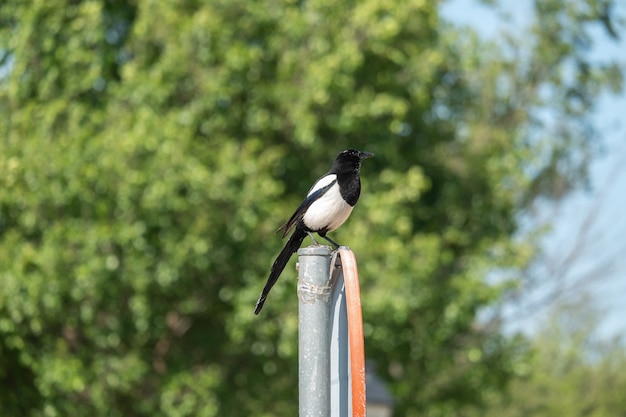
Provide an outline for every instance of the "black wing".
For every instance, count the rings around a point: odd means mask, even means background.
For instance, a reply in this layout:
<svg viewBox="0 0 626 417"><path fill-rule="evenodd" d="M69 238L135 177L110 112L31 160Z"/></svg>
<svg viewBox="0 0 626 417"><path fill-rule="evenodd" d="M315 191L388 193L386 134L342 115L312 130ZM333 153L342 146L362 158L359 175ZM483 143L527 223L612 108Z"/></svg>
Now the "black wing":
<svg viewBox="0 0 626 417"><path fill-rule="evenodd" d="M314 202L324 195L337 181L336 179L327 185L317 190L309 195L300 205L293 214L289 220L276 231L277 233L283 230L282 238L289 234L292 229L299 221L301 221L306 211L311 205Z"/></svg>

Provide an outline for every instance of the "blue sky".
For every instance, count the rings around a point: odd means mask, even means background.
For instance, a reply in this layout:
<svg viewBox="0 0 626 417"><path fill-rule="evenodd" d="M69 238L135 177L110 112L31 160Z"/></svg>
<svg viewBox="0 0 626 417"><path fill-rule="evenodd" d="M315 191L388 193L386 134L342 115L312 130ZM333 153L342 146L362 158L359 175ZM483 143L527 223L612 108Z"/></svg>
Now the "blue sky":
<svg viewBox="0 0 626 417"><path fill-rule="evenodd" d="M626 334L626 111L626 92L618 96L603 94L593 118L597 129L602 138L602 150L591 163L590 188L577 191L557 204L544 207L533 221L552 223L552 231L545 236L544 243L545 262L539 272L546 280L525 295L520 305L511 307L509 329L531 332L540 325L554 301L569 301L583 294L589 294L594 304L604 313L598 333L603 337ZM442 5L442 15L444 19L474 28L483 38L493 38L503 29L518 28L521 32L530 23L532 15L532 2L528 0L523 1L503 0L499 12L474 0L451 0ZM598 37L599 41L591 56L601 58L612 57L617 59L626 67L626 42L623 38L620 43L614 43L603 37ZM622 4L619 13L622 17L626 16L626 5ZM502 18L502 13L506 13L511 21L505 22Z"/></svg>

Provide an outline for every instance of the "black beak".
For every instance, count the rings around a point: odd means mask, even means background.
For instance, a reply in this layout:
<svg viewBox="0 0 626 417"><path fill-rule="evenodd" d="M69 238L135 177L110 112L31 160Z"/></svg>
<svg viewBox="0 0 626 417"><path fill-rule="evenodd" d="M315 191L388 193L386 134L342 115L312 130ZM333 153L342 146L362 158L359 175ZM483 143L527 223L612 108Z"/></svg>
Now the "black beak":
<svg viewBox="0 0 626 417"><path fill-rule="evenodd" d="M370 152L360 151L358 156L360 160L363 160L371 157L375 155L374 154Z"/></svg>

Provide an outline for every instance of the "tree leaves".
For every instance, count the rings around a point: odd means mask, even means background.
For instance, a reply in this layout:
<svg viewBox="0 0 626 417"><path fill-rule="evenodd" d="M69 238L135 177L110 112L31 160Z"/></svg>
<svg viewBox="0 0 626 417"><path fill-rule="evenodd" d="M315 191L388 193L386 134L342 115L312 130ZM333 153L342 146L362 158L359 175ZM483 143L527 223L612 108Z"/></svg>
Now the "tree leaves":
<svg viewBox="0 0 626 417"><path fill-rule="evenodd" d="M262 282L282 242L273 233L342 148L360 148L377 154L362 167L363 193L350 221L335 233L354 248L360 262L367 351L392 383L401 415L450 415L481 403L484 397L501 389L523 361L520 344L477 322L477 313L497 300L510 282L495 285L486 278L496 269L514 278L533 256L532 242L516 236L519 214L541 196L561 196L575 184L590 148L583 116L604 86L621 87L619 73L611 63L596 64L583 54L592 44L567 40L583 36L587 23L604 17L569 8L565 26L560 7L546 5L529 42L518 39L506 46L491 44L439 20L436 4L410 0L392 3L370 0L363 2L221 1L172 3L92 1L50 5L9 1L0 11L1 31L10 59L0 84L1 132L0 175L0 379L16 389L0 391L0 410L7 415L286 415L295 414L297 351L293 268L287 268L260 320L251 313ZM545 127L542 110L557 107L560 123ZM552 65L573 70L567 77L552 71Z"/></svg>

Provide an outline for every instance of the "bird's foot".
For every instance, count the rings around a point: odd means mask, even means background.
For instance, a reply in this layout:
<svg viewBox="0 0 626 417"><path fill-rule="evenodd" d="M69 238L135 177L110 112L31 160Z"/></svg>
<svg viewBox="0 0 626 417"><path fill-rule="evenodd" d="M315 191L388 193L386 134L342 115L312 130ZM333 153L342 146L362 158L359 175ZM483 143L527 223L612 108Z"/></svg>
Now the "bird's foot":
<svg viewBox="0 0 626 417"><path fill-rule="evenodd" d="M308 236L312 239L316 247L317 246L322 246L315 238L313 234L311 232L307 231Z"/></svg>
<svg viewBox="0 0 626 417"><path fill-rule="evenodd" d="M323 238L329 242L334 248L334 250L340 249L338 248L342 245L340 245L325 235L319 235Z"/></svg>

